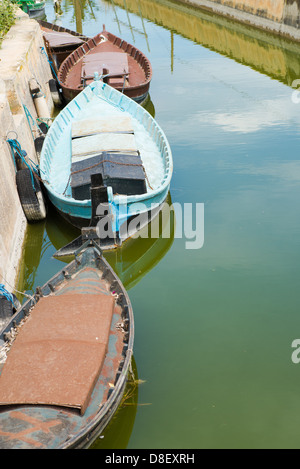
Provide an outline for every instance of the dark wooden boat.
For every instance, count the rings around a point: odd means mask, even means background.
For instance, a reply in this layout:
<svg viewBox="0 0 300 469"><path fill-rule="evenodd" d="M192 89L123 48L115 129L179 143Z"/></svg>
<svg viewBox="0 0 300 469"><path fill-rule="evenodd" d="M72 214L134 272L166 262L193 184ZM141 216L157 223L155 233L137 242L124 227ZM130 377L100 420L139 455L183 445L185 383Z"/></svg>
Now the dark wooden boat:
<svg viewBox="0 0 300 469"><path fill-rule="evenodd" d="M1 354L0 397L0 449L60 449L89 447L110 420L121 401L131 363L134 331L133 314L129 298L119 279L102 256L100 249L93 243L76 255L74 260L42 287L37 289L36 294L23 305L0 334Z"/></svg>
<svg viewBox="0 0 300 469"><path fill-rule="evenodd" d="M42 31L45 45L48 55L53 61L58 72L59 67L66 58L75 50L81 45L90 39L90 38L77 32L61 26L41 20L38 21L38 22Z"/></svg>
<svg viewBox="0 0 300 469"><path fill-rule="evenodd" d="M58 73L58 79L65 100L69 102L76 96L89 84L93 81L95 72L97 72L104 82L138 102L141 103L145 100L148 94L152 75L152 68L150 62L144 54L132 45L121 39L109 32L104 28L102 32L79 47L67 57L60 67Z"/></svg>

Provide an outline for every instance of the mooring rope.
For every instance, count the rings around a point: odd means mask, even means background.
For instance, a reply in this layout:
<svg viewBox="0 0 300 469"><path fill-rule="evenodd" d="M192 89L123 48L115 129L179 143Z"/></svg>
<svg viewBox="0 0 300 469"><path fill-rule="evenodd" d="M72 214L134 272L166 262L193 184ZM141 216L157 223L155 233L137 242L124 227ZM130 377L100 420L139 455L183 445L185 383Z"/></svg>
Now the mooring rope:
<svg viewBox="0 0 300 469"><path fill-rule="evenodd" d="M59 85L60 83L60 82L58 78L57 74L53 66L53 62L51 61L50 60L48 55L44 47L41 47L41 51L46 57L46 58L48 61L52 71Z"/></svg>
<svg viewBox="0 0 300 469"><path fill-rule="evenodd" d="M14 155L14 151L15 151L23 162L28 168L30 172L32 186L35 193L36 192L35 183L34 181L33 170L29 163L25 159L23 151L19 142L15 139L7 139L8 144L9 143L11 150L15 167L15 169L17 169Z"/></svg>
<svg viewBox="0 0 300 469"><path fill-rule="evenodd" d="M3 296L10 302L14 305L14 299L13 294L12 294L6 289L4 284L0 284L0 295Z"/></svg>
<svg viewBox="0 0 300 469"><path fill-rule="evenodd" d="M35 298L31 295L28 294L24 292L22 292L18 290L11 285L9 283L3 276L4 275L1 275L4 282L5 281L6 283L14 292L23 296L34 301L35 301ZM0 284L0 292L3 291L3 295L6 296L6 294L11 295L13 299L13 295L10 293L8 291L3 284Z"/></svg>

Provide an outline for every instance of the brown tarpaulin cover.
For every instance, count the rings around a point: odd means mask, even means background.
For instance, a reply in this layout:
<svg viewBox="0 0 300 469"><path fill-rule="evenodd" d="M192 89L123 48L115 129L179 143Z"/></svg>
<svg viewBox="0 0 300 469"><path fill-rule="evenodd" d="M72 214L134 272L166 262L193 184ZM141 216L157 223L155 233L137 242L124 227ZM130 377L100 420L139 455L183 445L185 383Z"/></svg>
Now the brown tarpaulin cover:
<svg viewBox="0 0 300 469"><path fill-rule="evenodd" d="M83 415L87 406L96 381L99 376L107 350L110 330L115 301L112 295L86 295L76 294L70 295L52 296L41 298L17 336L9 353L0 378L0 405L28 404L45 405L56 405L77 408Z"/></svg>

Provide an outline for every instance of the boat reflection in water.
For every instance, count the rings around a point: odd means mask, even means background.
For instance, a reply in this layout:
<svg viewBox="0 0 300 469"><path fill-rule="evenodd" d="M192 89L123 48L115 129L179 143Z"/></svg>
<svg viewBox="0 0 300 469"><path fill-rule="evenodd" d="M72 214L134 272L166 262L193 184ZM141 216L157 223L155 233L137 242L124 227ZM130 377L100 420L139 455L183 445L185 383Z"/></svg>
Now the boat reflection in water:
<svg viewBox="0 0 300 469"><path fill-rule="evenodd" d="M175 222L175 217L173 209L160 211L151 223L152 224L145 227L139 232L138 237L128 239L123 245L116 249L111 251L104 251L104 256L118 276L127 290L134 286L163 258L170 248L174 240ZM46 231L49 239L56 250L58 250L80 235L80 231L73 227L58 214L51 209L46 222ZM165 201L166 207L172 207L172 203L170 193ZM65 262L69 262L71 258L60 258ZM151 232L155 233L155 237L151 237Z"/></svg>
<svg viewBox="0 0 300 469"><path fill-rule="evenodd" d="M149 225L143 228L137 238L130 238L119 248L108 252L104 252L104 256L119 277L127 291L134 286L163 258L170 248L174 240L175 222L175 216L172 206L171 196L169 193L164 205L172 209L159 213ZM45 254L52 256L54 252L67 244L81 233L80 231L71 225L50 206L46 222L28 226L25 242L25 247L19 270L19 277L17 289L21 291L33 292L36 286L36 276L42 259ZM72 260L69 258L60 258L60 260L67 263ZM151 237L151 231L155 233L155 237Z"/></svg>

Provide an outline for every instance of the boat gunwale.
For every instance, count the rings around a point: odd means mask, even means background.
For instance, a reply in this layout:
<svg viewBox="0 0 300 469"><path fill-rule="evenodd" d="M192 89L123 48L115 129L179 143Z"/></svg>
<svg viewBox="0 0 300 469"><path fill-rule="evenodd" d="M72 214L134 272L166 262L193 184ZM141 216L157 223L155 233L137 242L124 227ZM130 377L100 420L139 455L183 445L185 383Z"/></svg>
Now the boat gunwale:
<svg viewBox="0 0 300 469"><path fill-rule="evenodd" d="M86 42L91 38L82 34L64 27L59 25L42 20L37 20L42 30L42 31L47 32L47 30L50 31L54 31L64 33L68 33L71 35L79 38Z"/></svg>

